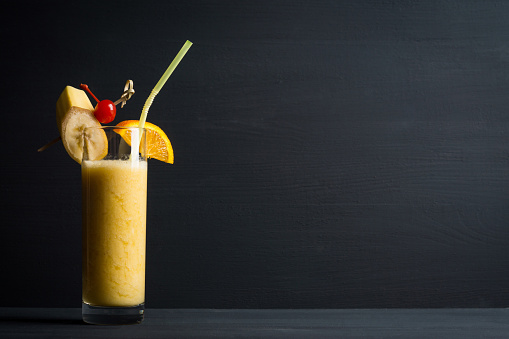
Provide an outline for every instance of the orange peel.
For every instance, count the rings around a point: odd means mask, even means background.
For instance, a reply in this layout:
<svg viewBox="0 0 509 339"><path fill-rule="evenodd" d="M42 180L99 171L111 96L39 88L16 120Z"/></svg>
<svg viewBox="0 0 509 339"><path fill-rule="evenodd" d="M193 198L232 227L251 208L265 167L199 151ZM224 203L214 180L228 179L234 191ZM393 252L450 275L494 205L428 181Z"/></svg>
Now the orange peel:
<svg viewBox="0 0 509 339"><path fill-rule="evenodd" d="M169 139L163 130L159 127L149 122L145 122L144 128L146 129L147 147L147 158L151 158L168 163L174 164L174 157L173 149ZM119 129L116 130L129 145L131 145L131 131L127 129ZM115 126L124 127L139 127L139 120L127 120L119 123Z"/></svg>

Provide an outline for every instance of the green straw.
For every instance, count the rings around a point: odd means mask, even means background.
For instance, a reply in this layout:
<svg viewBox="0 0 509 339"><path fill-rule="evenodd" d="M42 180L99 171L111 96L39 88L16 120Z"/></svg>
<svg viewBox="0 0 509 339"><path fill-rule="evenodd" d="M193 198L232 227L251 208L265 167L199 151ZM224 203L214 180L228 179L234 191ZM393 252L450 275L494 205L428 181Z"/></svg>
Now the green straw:
<svg viewBox="0 0 509 339"><path fill-rule="evenodd" d="M151 93L147 99L142 110L139 123L139 128L144 128L148 111L155 97L159 92L166 82L178 65L188 51L192 44L188 39L179 52L169 66L155 86Z"/></svg>

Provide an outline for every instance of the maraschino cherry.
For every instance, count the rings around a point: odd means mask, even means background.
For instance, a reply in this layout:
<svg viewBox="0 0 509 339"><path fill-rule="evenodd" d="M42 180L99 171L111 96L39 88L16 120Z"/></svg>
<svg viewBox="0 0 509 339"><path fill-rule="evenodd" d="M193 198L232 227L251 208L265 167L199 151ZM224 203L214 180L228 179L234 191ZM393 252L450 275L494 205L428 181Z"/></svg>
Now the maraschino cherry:
<svg viewBox="0 0 509 339"><path fill-rule="evenodd" d="M103 100L99 101L96 96L92 93L86 84L80 84L80 88L84 90L92 96L97 102L94 112L95 116L99 122L104 124L109 123L115 119L116 113L116 107L114 103L110 100Z"/></svg>

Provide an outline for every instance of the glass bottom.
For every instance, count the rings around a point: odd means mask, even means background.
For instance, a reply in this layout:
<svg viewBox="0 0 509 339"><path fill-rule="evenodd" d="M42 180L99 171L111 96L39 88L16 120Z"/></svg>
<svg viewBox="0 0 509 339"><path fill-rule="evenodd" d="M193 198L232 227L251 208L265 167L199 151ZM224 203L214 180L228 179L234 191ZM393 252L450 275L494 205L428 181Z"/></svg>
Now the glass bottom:
<svg viewBox="0 0 509 339"><path fill-rule="evenodd" d="M89 324L100 325L117 325L140 324L144 318L144 304L142 304L130 307L115 307L93 306L82 302L82 317L83 321Z"/></svg>

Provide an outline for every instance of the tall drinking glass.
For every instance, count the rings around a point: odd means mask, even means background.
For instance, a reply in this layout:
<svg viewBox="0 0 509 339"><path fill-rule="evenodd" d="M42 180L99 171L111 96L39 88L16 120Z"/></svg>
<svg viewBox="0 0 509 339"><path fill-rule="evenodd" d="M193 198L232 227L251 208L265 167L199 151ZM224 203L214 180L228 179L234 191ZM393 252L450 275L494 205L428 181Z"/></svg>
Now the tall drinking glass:
<svg viewBox="0 0 509 339"><path fill-rule="evenodd" d="M142 323L144 316L146 232L147 176L146 140L146 129L111 127L88 127L84 132L85 144L82 163L82 315L84 322L94 324L125 324ZM104 144L107 148L97 154L97 145L87 147L86 137L91 133L98 133L104 136Z"/></svg>

